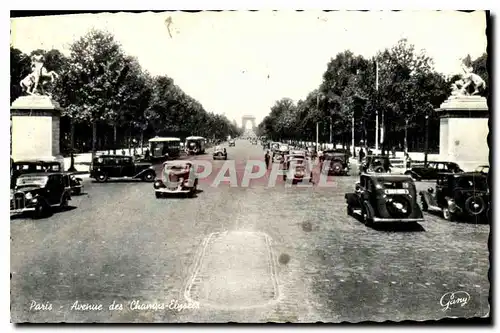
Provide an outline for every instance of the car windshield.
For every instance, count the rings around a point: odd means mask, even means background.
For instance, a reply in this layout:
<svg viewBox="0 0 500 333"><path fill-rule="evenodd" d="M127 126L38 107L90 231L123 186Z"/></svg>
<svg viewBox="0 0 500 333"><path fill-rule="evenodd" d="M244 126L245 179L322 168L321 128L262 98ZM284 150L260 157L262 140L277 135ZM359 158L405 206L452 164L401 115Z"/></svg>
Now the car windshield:
<svg viewBox="0 0 500 333"><path fill-rule="evenodd" d="M40 176L22 176L16 179L16 186L26 186L30 185L41 186L45 186L48 180L48 177Z"/></svg>
<svg viewBox="0 0 500 333"><path fill-rule="evenodd" d="M464 189L466 189L487 190L488 186L487 187L487 182L485 177L479 177L469 176L467 177L459 177L457 180L457 186Z"/></svg>

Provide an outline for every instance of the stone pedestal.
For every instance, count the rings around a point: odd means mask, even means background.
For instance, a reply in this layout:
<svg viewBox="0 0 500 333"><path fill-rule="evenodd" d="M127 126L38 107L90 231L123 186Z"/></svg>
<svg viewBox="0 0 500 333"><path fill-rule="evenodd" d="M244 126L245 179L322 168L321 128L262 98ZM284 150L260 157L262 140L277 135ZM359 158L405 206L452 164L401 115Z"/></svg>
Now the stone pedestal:
<svg viewBox="0 0 500 333"><path fill-rule="evenodd" d="M489 165L489 149L487 139L489 131L488 125L489 117L489 112L486 98L478 96L462 96L458 97L451 97L447 100L436 110L440 117L440 150L439 159L445 161L457 162L464 171L471 171L480 165Z"/></svg>
<svg viewBox="0 0 500 333"><path fill-rule="evenodd" d="M57 102L53 101L49 96L22 96L15 100L11 106L11 121L12 149L11 156L14 161L38 159L63 161L63 157L60 154L60 123L61 109Z"/></svg>

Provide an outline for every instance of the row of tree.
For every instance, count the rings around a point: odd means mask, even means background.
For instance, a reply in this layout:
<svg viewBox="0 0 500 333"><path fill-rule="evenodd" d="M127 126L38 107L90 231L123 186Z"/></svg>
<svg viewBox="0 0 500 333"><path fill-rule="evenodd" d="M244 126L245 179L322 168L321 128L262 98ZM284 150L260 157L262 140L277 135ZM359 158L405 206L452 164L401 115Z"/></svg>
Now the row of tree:
<svg viewBox="0 0 500 333"><path fill-rule="evenodd" d="M393 47L380 52L371 60L347 51L340 53L331 59L323 76L323 81L317 89L309 93L306 98L295 103L291 98L284 98L275 102L269 114L258 126L258 135L267 137L273 140L285 140L316 141L316 126L319 126L319 141L324 142L341 143L345 146L349 146L352 139L352 130L354 126L355 140L356 144L375 145L376 114L378 110L380 124L384 124L383 150L387 150L396 147L422 150L427 130L430 150L436 150L439 142L439 118L434 110L451 94L451 84L460 78L459 74L447 78L434 70L432 59L422 52L418 52L406 39L402 39ZM485 54L473 61L468 55L463 61L465 65L472 66L475 73L481 76L488 86L487 56ZM378 80L376 75L378 65Z"/></svg>
<svg viewBox="0 0 500 333"><path fill-rule="evenodd" d="M233 137L239 135L241 130L224 116L207 112L199 102L185 93L167 75L153 76L143 69L135 58L126 55L112 34L97 30L91 30L70 46L70 54L68 58L58 50L33 50L29 56L11 46L11 102L22 94L19 82L30 73L30 57L34 54L43 54L45 58L45 67L58 73L59 77L49 88L51 95L64 109L61 124L61 137L66 147L73 146L85 150L114 149L125 144L130 145L133 140L140 142L152 136L171 136L183 138L192 135L200 135L212 140L223 140L229 135Z"/></svg>

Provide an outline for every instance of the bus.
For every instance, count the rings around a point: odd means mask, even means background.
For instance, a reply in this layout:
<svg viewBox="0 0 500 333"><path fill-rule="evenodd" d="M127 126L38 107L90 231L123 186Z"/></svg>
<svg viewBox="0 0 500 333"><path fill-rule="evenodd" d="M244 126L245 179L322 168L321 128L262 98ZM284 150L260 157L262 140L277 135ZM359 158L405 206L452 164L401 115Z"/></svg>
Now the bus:
<svg viewBox="0 0 500 333"><path fill-rule="evenodd" d="M205 154L205 146L206 140L204 137L198 136L191 136L186 138L185 147L186 153L189 155Z"/></svg>
<svg viewBox="0 0 500 333"><path fill-rule="evenodd" d="M161 159L165 160L168 158L175 158L179 157L181 148L180 145L181 141L180 138L170 137L159 137L157 136L149 140L149 145L150 157L153 159Z"/></svg>

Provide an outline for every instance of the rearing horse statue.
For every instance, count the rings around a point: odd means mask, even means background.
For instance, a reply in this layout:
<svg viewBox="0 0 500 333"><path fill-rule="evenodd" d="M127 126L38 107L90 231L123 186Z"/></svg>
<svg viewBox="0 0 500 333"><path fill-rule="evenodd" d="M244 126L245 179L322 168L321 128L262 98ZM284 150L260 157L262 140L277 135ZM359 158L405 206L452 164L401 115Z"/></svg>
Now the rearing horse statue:
<svg viewBox="0 0 500 333"><path fill-rule="evenodd" d="M23 79L20 83L21 87L23 91L30 95L45 95L44 86L49 79L51 83L59 76L56 72L52 71L48 71L44 66L44 55L33 55L31 58L31 66L32 72Z"/></svg>
<svg viewBox="0 0 500 333"><path fill-rule="evenodd" d="M480 93L479 89L485 89L486 85L485 81L478 75L472 72L473 68L463 65L462 66L463 73L461 79L457 80L452 86L452 95L461 96L468 95L467 89L471 84L475 90L469 95L475 95Z"/></svg>

